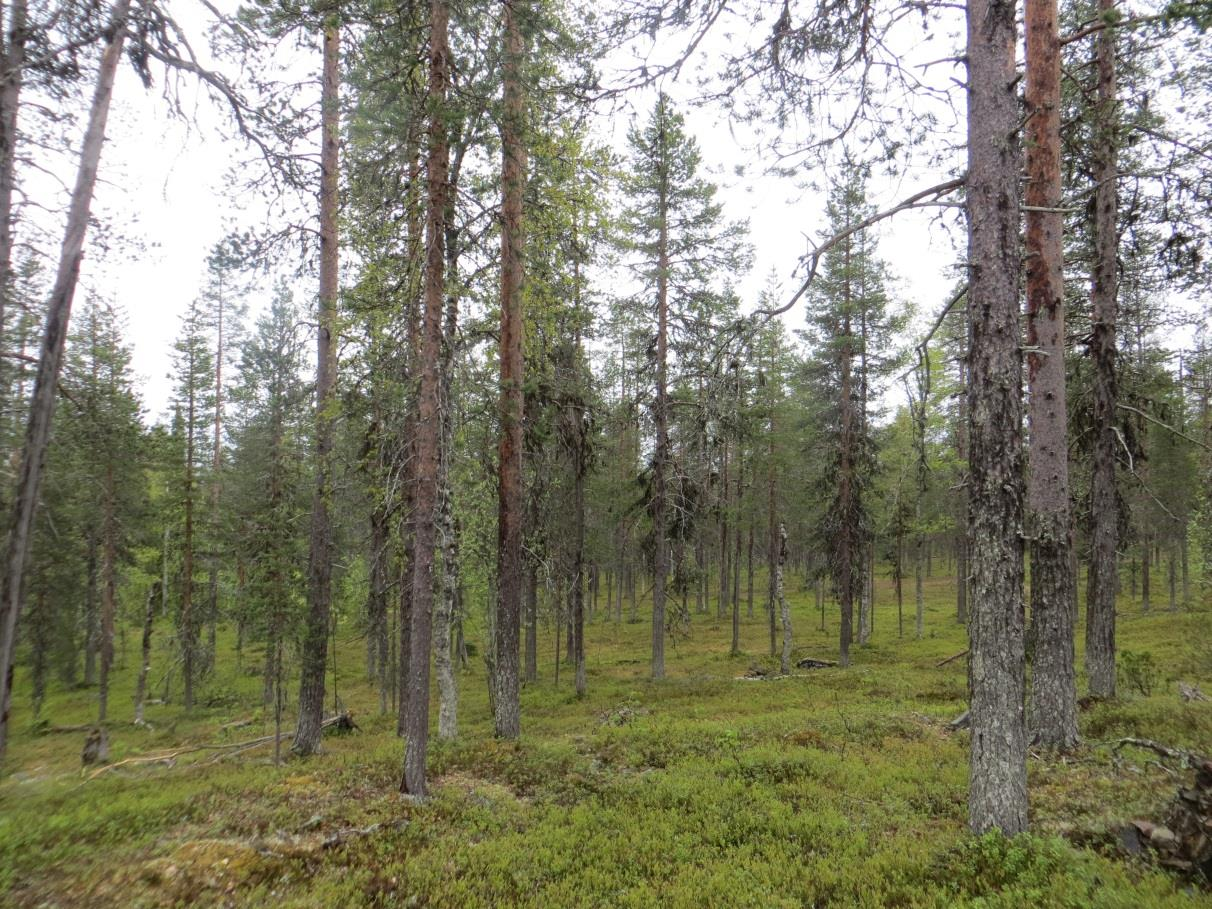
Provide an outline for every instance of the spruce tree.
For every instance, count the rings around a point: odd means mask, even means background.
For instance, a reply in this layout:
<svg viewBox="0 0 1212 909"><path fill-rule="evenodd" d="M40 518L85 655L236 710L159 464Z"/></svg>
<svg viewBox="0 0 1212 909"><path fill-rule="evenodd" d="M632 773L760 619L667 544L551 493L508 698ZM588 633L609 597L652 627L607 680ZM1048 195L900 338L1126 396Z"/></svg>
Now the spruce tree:
<svg viewBox="0 0 1212 909"><path fill-rule="evenodd" d="M623 182L628 204L621 218L625 247L631 255L633 268L645 287L642 298L656 305L656 330L648 349L652 383L651 410L654 436L649 507L652 527L653 604L651 677L664 677L664 644L669 563L669 482L671 455L669 428L670 345L682 318L688 315L696 301L718 289L718 277L734 275L747 268L750 253L744 241L745 229L742 223L725 221L715 186L700 176L701 156L697 141L687 133L684 120L667 95L661 94L646 122L629 130L630 168Z"/></svg>

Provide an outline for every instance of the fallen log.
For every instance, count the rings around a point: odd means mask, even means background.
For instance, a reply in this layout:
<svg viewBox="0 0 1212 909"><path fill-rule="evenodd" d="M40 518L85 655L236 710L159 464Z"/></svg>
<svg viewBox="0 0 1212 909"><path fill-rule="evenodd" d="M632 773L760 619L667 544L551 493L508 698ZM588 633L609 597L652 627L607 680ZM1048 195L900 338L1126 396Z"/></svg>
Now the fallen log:
<svg viewBox="0 0 1212 909"><path fill-rule="evenodd" d="M837 661L824 660L808 657L798 660L795 664L797 668L808 669L832 668L838 665Z"/></svg>
<svg viewBox="0 0 1212 909"><path fill-rule="evenodd" d="M119 767L158 763L174 766L178 757L205 751L218 752L217 760L258 748L273 742L279 737L275 733L240 742L198 744L129 758L97 768L87 775L86 782ZM359 730L350 713L347 711L322 720L321 729L333 728L343 731ZM281 740L286 741L293 739L295 729L281 734Z"/></svg>
<svg viewBox="0 0 1212 909"><path fill-rule="evenodd" d="M1134 747L1151 751L1160 756L1179 761L1182 766L1187 767L1201 766L1208 763L1208 759L1201 755L1183 749L1165 745L1152 740L1132 737L1125 737L1111 743L1113 753L1117 756L1124 747Z"/></svg>

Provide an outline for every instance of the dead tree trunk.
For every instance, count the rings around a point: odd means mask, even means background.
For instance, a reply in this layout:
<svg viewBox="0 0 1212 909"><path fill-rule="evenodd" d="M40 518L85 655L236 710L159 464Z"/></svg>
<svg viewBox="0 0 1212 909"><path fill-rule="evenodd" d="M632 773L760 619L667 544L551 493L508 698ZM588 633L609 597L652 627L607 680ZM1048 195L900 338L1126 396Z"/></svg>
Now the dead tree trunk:
<svg viewBox="0 0 1212 909"><path fill-rule="evenodd" d="M318 751L322 733L325 678L332 595L332 534L330 510L333 485L333 438L336 404L337 340L337 299L339 283L338 214L339 70L339 25L331 19L323 27L323 65L321 115L320 233L320 285L316 348L317 360L315 399L315 446L316 486L313 498L309 563L309 607L302 651L297 725L291 751L303 757Z"/></svg>
<svg viewBox="0 0 1212 909"><path fill-rule="evenodd" d="M32 393L26 434L20 462L16 497L12 505L0 598L0 761L5 754L10 713L17 625L22 607L25 568L31 548L33 523L39 496L42 470L56 402L58 379L77 280L116 72L127 33L130 0L117 0L112 9L108 40L100 62L95 90L83 142L75 185L73 189L55 282L49 300L43 339Z"/></svg>
<svg viewBox="0 0 1212 909"><path fill-rule="evenodd" d="M1016 9L1014 0L967 0L968 171L967 182L970 348L968 366L970 532L972 593L970 678L971 728L969 825L978 834L995 828L1011 836L1027 827L1026 744L1024 709L1023 562L1022 527L1023 506L1021 364L1019 348L1019 154L1016 139L1020 116L1015 86Z"/></svg>

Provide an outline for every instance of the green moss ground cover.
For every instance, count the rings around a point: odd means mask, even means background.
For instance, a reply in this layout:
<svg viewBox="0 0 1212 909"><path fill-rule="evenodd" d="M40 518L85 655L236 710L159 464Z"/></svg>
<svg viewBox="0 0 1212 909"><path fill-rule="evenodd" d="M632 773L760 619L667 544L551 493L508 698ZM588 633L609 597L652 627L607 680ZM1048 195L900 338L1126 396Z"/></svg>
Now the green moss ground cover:
<svg viewBox="0 0 1212 909"><path fill-rule="evenodd" d="M1198 603L1183 612L1142 615L1124 602L1119 637L1130 671L1121 700L1082 710L1083 748L1063 758L1032 755L1032 836L1010 841L966 835L967 735L945 725L965 708L965 663L935 664L965 647L963 629L955 624L949 584L929 583L925 639L898 638L891 590L880 587L873 643L857 650L852 668L818 670L772 681L738 680L754 664L770 667L764 617L743 622L743 655L727 657L730 624L701 616L669 648L667 681L647 681L648 622L617 625L599 619L588 626L589 695L576 700L567 669L553 682L554 628L544 631L540 682L523 690L524 738L516 744L493 741L480 659L461 675L461 736L453 743L434 742L431 753L432 799L420 805L397 794L402 746L363 674L360 642L340 637L338 690L362 732L327 738L323 756L272 767L265 747L231 757L204 750L181 754L173 764L131 764L88 779L78 770L82 732L53 733L34 724L20 679L10 757L0 782L0 903L22 906L271 905L275 906L794 907L808 906L1153 907L1212 906L1212 896L1189 883L1114 852L1114 830L1133 817L1159 816L1182 777L1144 753L1125 749L1117 760L1106 743L1129 734L1212 754L1212 703L1181 701L1177 681L1200 684L1212 694L1212 611ZM272 730L259 708L258 651L247 649L239 672L232 651L222 652L200 708L187 717L176 704L149 706L150 730L115 723L110 734L112 761L187 745L250 739ZM824 633L807 594L798 594L793 609L799 655L833 657L836 615L829 611ZM95 690L58 690L48 700L42 715L54 727L86 723L95 707ZM132 644L111 696L115 714L128 712L137 659Z"/></svg>

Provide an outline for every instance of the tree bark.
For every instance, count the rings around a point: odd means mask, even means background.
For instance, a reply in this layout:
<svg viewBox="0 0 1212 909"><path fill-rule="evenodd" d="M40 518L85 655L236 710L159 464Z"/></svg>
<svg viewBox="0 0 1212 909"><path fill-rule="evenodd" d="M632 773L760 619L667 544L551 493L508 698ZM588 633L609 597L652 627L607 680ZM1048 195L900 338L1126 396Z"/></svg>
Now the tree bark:
<svg viewBox="0 0 1212 909"><path fill-rule="evenodd" d="M496 736L514 740L520 732L519 679L519 633L523 580L522 543L522 459L524 403L522 294L523 274L523 195L526 179L525 121L522 67L526 50L518 17L517 0L503 0L503 113L501 125L502 155L500 382L499 504L498 525L498 603L496 625L494 728Z"/></svg>
<svg viewBox="0 0 1212 909"><path fill-rule="evenodd" d="M371 507L370 522L370 556L368 602L369 635L368 648L368 666L372 681L378 682L380 713L386 714L390 683L389 673L388 606L388 549L390 536L387 503L383 500L384 492L378 489L375 493L377 500Z"/></svg>
<svg viewBox="0 0 1212 909"><path fill-rule="evenodd" d="M1061 193L1061 66L1057 0L1025 0L1027 141L1026 148L1026 295L1029 401L1029 459L1027 506L1031 562L1031 618L1034 649L1031 697L1031 719L1035 737L1043 747L1068 749L1077 742L1077 707L1074 648L1073 580L1070 563L1072 547L1067 430Z"/></svg>
<svg viewBox="0 0 1212 909"><path fill-rule="evenodd" d="M18 115L24 72L27 31L27 0L12 0L0 50L0 338L7 340L6 330L14 281L12 264L14 241L13 199L16 187L16 155ZM8 413L7 387L0 390L0 412ZM7 505L7 489L0 492L0 513Z"/></svg>
<svg viewBox="0 0 1212 909"><path fill-rule="evenodd" d="M747 533L746 556L747 586L747 614L750 619L754 619L754 536L755 532L754 523L750 520Z"/></svg>
<svg viewBox="0 0 1212 909"><path fill-rule="evenodd" d="M312 509L309 567L309 605L305 638L302 646L298 721L292 745L292 752L303 757L317 752L321 742L327 653L332 597L332 534L330 510L333 484L333 436L336 406L337 310L339 251L338 246L339 26L334 19L323 27L323 67L321 109L321 167L319 201L320 244L319 309L316 344L317 358L315 401L315 448L316 484Z"/></svg>
<svg viewBox="0 0 1212 909"><path fill-rule="evenodd" d="M149 587L146 599L142 635L140 671L138 676L134 701L134 726L144 725L144 711L148 677L150 672L153 630L154 608L157 592L158 582L153 582Z"/></svg>
<svg viewBox="0 0 1212 909"><path fill-rule="evenodd" d="M967 0L968 136L967 202L970 275L968 297L970 340L968 389L971 593L969 684L971 725L969 825L978 834L995 828L1010 836L1027 827L1026 747L1024 707L1023 570L1023 482L1021 444L1022 405L1019 318L1019 155L1016 136L1020 116L1015 87L1016 8L1014 0Z"/></svg>
<svg viewBox="0 0 1212 909"><path fill-rule="evenodd" d="M452 389L454 352L457 341L458 298L453 292L447 295L440 379L441 417L439 504L439 535L442 541L442 575L440 596L436 602L434 621L434 667L439 689L439 739L449 740L457 737L458 687L454 671L451 638L459 579L459 540L454 515L450 473L453 456L454 418ZM448 267L453 274L456 267L456 258L448 247L447 254ZM448 245L454 239L448 235Z"/></svg>
<svg viewBox="0 0 1212 909"><path fill-rule="evenodd" d="M530 682L537 681L537 677L538 569L533 559L528 558L525 577L526 589L525 616L526 620L525 647L525 681Z"/></svg>
<svg viewBox="0 0 1212 909"><path fill-rule="evenodd" d="M411 581L409 674L405 728L406 744L402 790L422 799L427 796L426 763L429 729L430 693L430 661L434 588L435 522L439 474L441 320L445 295L446 221L450 207L449 158L446 119L446 100L450 81L449 10L446 0L432 0L429 60L429 144L427 163L426 257L423 310L419 350L420 380L416 423L415 468L414 552ZM517 642L515 617L512 657L516 681ZM496 628L499 660L501 628Z"/></svg>
<svg viewBox="0 0 1212 909"><path fill-rule="evenodd" d="M1141 582L1142 612L1148 612L1151 608L1151 586L1152 540L1147 532L1142 536L1141 547L1142 551L1141 564Z"/></svg>
<svg viewBox="0 0 1212 909"><path fill-rule="evenodd" d="M116 514L114 466L111 462L106 467L102 497L103 501L101 587L100 638L100 665L98 723L103 725L107 719L109 687L114 655L114 640L116 605L118 527Z"/></svg>
<svg viewBox="0 0 1212 909"><path fill-rule="evenodd" d="M1105 27L1096 35L1097 99L1097 124L1094 138L1095 166L1094 170L1093 227L1095 252L1092 281L1092 321L1089 354L1093 360L1092 402L1094 431L1090 501L1091 523L1091 552L1088 576L1086 639L1086 665L1089 694L1105 699L1116 696L1115 602L1118 585L1117 551L1119 544L1120 501L1116 481L1117 328L1118 273L1117 252L1118 175L1117 96L1115 64L1115 28ZM1110 16L1115 8L1113 0L1099 0L1100 16Z"/></svg>
<svg viewBox="0 0 1212 909"><path fill-rule="evenodd" d="M777 554L775 565L775 597L778 603L782 630L782 647L780 663L780 672L785 675L790 673L792 649L792 629L789 605L785 597L784 584L784 569L787 559L787 537L785 525L781 523L778 525Z"/></svg>
<svg viewBox="0 0 1212 909"><path fill-rule="evenodd" d="M665 132L666 113L662 110L660 114L659 159L657 297L656 378L654 413L656 438L653 459L653 495L652 514L654 547L653 560L653 601L651 675L654 680L665 676L664 646L666 586L668 566L666 479L669 450L667 385L668 335L668 282L670 267L669 245L668 202L670 192L668 150Z"/></svg>
<svg viewBox="0 0 1212 909"><path fill-rule="evenodd" d="M117 0L111 11L109 37L99 65L97 81L82 146L76 181L73 189L55 282L50 297L18 475L17 496L12 504L0 598L0 762L5 754L10 713L17 625L23 603L25 567L31 550L33 523L56 400L58 380L103 142L115 76L126 36L130 0Z"/></svg>
<svg viewBox="0 0 1212 909"><path fill-rule="evenodd" d="M856 531L857 515L857 501L855 453L857 449L852 368L852 338L849 303L847 298L841 333L841 344L839 348L840 383L840 423L838 482L836 507L838 514L835 560L835 575L840 608L840 631L839 662L842 667L849 667L851 643L853 639L853 611L856 587L855 564L859 542Z"/></svg>

